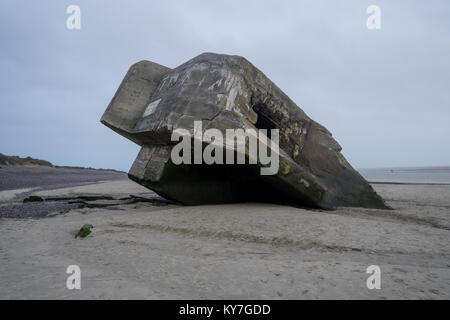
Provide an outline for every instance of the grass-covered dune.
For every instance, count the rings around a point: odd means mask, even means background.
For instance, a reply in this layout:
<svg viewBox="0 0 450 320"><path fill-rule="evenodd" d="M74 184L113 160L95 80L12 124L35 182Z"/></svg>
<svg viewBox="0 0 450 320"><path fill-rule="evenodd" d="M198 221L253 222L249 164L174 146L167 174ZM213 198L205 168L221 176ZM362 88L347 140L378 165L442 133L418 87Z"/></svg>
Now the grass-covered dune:
<svg viewBox="0 0 450 320"><path fill-rule="evenodd" d="M18 166L23 165L21 166L28 165L36 165L53 167L53 165L51 162L43 160L32 158L30 157L22 158L18 156L8 156L1 153L0 154L0 165L11 165Z"/></svg>

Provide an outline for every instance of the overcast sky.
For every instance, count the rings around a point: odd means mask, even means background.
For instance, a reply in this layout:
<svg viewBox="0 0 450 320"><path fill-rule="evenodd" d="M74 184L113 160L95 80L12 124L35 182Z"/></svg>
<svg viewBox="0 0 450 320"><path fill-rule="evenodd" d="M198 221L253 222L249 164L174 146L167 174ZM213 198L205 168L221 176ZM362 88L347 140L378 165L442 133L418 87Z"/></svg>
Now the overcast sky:
<svg viewBox="0 0 450 320"><path fill-rule="evenodd" d="M312 1L208 1L180 0L174 1L48 0L34 1L2 0L0 6L0 152L10 155L30 156L48 160L59 165L77 165L128 170L140 147L100 124L99 120L131 64L144 59L174 67L203 52L234 54L244 56L267 75L312 118L327 127L343 148L343 153L355 168L379 167L450 165L450 1L341 0ZM81 30L67 30L66 25L66 7L75 3L81 7ZM366 8L373 3L381 8L381 30L368 30Z"/></svg>

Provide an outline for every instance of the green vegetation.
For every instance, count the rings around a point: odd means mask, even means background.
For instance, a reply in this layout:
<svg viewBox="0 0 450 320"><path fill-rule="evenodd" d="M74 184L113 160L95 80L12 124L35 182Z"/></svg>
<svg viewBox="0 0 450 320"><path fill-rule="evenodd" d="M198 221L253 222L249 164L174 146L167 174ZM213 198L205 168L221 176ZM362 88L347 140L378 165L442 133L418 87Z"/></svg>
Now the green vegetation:
<svg viewBox="0 0 450 320"><path fill-rule="evenodd" d="M8 156L0 153L0 166L4 165L5 166L44 166L56 168L69 169L86 169L97 170L117 172L123 172L123 171L112 169L95 168L89 167L88 168L79 166L63 166L53 165L51 162L30 157L22 158L18 156Z"/></svg>
<svg viewBox="0 0 450 320"><path fill-rule="evenodd" d="M16 166L23 165L36 165L53 167L52 163L49 162L44 160L36 159L30 157L22 158L18 156L8 156L1 153L0 154L0 165L18 165Z"/></svg>
<svg viewBox="0 0 450 320"><path fill-rule="evenodd" d="M22 201L25 203L28 202L40 202L44 201L44 199L38 196L30 196L26 198Z"/></svg>
<svg viewBox="0 0 450 320"><path fill-rule="evenodd" d="M89 224L84 224L79 231L75 237L75 238L79 237L84 238L90 234L93 227L93 225Z"/></svg>

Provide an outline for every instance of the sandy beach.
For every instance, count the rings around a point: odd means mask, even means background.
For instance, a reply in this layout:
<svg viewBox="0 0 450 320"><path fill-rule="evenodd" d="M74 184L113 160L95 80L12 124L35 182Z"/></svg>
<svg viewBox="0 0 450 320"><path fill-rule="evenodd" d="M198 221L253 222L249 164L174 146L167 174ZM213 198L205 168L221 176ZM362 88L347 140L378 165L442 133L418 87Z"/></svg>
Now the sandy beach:
<svg viewBox="0 0 450 320"><path fill-rule="evenodd" d="M0 217L0 299L281 299L450 299L450 185L402 184L373 184L376 190L394 210L343 208L333 211L312 210L276 205L256 203L183 207L168 203L137 202L126 204L115 204L113 199L106 208L73 208L41 218ZM11 205L28 205L20 203L25 196L31 194L44 197L110 196L117 199L131 196L156 197L152 192L127 179L123 178L100 182L91 181L88 185L49 189L26 189L0 191L0 212ZM81 270L81 290L66 289L66 270L69 265L78 265ZM369 265L378 265L381 270L381 289L369 290L366 285L367 276L366 270ZM84 239L75 239L74 235L85 222L93 225L92 233Z"/></svg>

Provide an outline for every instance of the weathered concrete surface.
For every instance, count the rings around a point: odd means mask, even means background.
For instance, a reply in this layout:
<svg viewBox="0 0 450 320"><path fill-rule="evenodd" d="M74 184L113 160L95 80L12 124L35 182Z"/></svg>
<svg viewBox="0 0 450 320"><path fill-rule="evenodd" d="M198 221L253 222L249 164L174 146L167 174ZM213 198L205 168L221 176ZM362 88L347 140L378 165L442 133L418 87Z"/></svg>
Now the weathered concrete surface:
<svg viewBox="0 0 450 320"><path fill-rule="evenodd" d="M341 148L327 129L311 119L267 77L243 57L204 53L174 69L170 69L149 61L141 61L131 67L101 120L105 125L142 146L141 150L129 173L130 178L167 198L186 204L224 203L246 201L264 201L330 209L340 206L353 206L387 208L383 201L363 178L357 173L340 153ZM170 152L175 143L171 141L171 133L177 129L187 129L194 136L194 121L202 120L203 129L215 128L224 133L226 129L280 129L280 167L277 175L261 176L258 165L174 165L170 159Z"/></svg>

